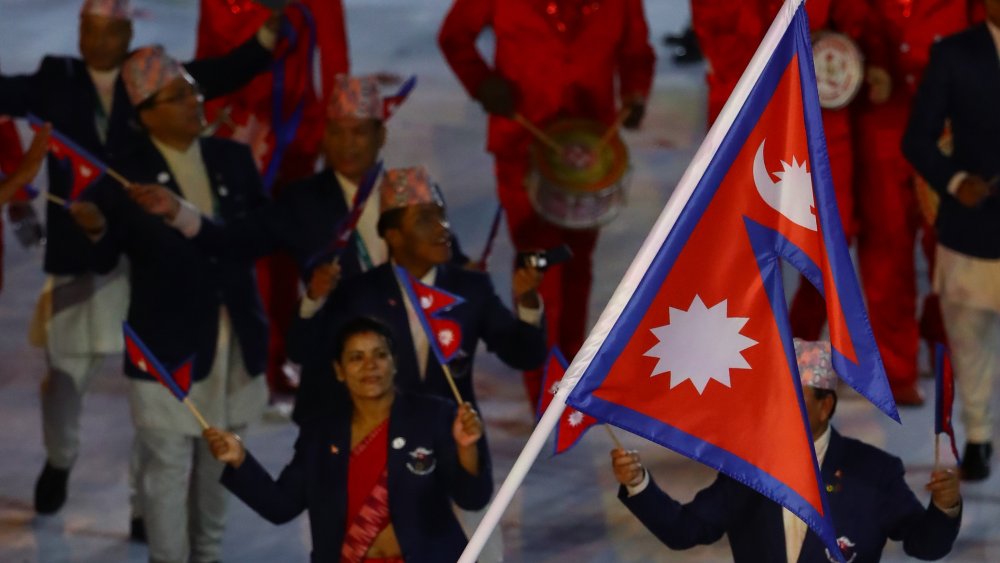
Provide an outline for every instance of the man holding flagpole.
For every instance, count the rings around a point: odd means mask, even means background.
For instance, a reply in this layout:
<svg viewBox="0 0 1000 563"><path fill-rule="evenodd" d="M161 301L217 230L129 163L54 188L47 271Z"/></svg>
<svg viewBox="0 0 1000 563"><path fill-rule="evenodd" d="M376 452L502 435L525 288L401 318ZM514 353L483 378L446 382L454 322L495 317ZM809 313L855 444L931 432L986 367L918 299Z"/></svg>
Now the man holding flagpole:
<svg viewBox="0 0 1000 563"><path fill-rule="evenodd" d="M813 445L795 360L782 275L782 260L796 269L825 294L830 331L832 365L842 379L892 419L900 420L867 318L840 221L825 144L807 14L802 0L786 0L733 92L579 353L575 356L557 392L460 561L471 563L567 405L608 424L616 425L713 468L788 509L808 526L837 560L843 560Z"/></svg>
<svg viewBox="0 0 1000 563"><path fill-rule="evenodd" d="M844 560L858 563L878 561L887 539L902 541L905 553L923 560L938 560L950 552L961 524L961 501L957 471L936 469L925 488L932 494L928 507L922 506L904 480L904 467L899 459L863 442L842 436L829 423L837 407L837 376L832 367L829 342L810 342L794 340L803 394L817 459L828 494L839 547ZM794 514L730 477L720 474L711 486L699 492L690 503L682 505L661 490L642 465L638 452L616 449L611 452L613 472L620 485L618 497L641 522L672 550L713 543L727 534L735 562L770 561L816 561L833 560L818 537Z"/></svg>
<svg viewBox="0 0 1000 563"><path fill-rule="evenodd" d="M126 195L128 189L107 178L93 187L86 196L98 204L77 203L73 214L92 235L91 266L100 273L112 269L123 254L131 263L128 323L156 358L170 371L193 359L187 398L196 405L211 426L238 430L259 416L267 399L263 377L266 360L267 325L255 281L252 262L233 260L199 251L159 217L145 213ZM189 200L206 216L231 221L248 214L265 202L260 179L247 146L228 140L199 137L204 126L199 88L189 74L158 45L138 49L123 63L122 74L128 98L148 136L139 140L114 165L128 179L139 184L161 183ZM201 438L202 427L172 393L149 373L148 363L127 356L125 365L133 420L145 459L140 489L151 560L159 562L207 562L220 560L227 494L218 482L222 469Z"/></svg>

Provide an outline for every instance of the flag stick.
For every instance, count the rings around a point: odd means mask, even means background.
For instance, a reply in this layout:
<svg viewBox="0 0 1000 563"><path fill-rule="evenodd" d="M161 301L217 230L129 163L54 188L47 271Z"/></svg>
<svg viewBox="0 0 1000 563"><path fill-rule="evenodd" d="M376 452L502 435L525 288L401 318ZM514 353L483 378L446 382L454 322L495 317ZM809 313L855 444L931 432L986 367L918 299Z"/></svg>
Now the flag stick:
<svg viewBox="0 0 1000 563"><path fill-rule="evenodd" d="M128 188L133 184L119 173L110 167L109 167L105 169L106 173L125 187Z"/></svg>
<svg viewBox="0 0 1000 563"><path fill-rule="evenodd" d="M502 216L503 208L499 203L494 215L485 245L478 264L479 268L483 271L486 271L488 260L492 252L493 245L497 235Z"/></svg>
<svg viewBox="0 0 1000 563"><path fill-rule="evenodd" d="M449 366L445 363L440 363L441 366L446 379L454 395L458 405L464 404L463 399L456 385L453 377L450 370Z"/></svg>
<svg viewBox="0 0 1000 563"><path fill-rule="evenodd" d="M617 449L624 449L621 443L614 432L608 424L601 424L607 431L609 435L613 441Z"/></svg>
<svg viewBox="0 0 1000 563"><path fill-rule="evenodd" d="M940 447L939 449L940 441L940 433L935 433L934 461L934 471L938 471L940 468Z"/></svg>
<svg viewBox="0 0 1000 563"><path fill-rule="evenodd" d="M64 199L49 192L45 192L44 196L48 200L53 203L57 205L63 206L67 206L68 202Z"/></svg>
<svg viewBox="0 0 1000 563"><path fill-rule="evenodd" d="M592 151L596 154L600 152L614 137L625 121L631 113L631 108L626 107L621 110L613 123L602 136L599 142Z"/></svg>
<svg viewBox="0 0 1000 563"><path fill-rule="evenodd" d="M190 411L198 421L203 430L207 430L209 427L209 425L204 418L200 412L187 396L182 401L184 405L186 405Z"/></svg>
<svg viewBox="0 0 1000 563"><path fill-rule="evenodd" d="M516 112L514 115L514 120L527 130L541 142L554 151L561 154L563 150L562 146L550 136L541 130L521 114Z"/></svg>

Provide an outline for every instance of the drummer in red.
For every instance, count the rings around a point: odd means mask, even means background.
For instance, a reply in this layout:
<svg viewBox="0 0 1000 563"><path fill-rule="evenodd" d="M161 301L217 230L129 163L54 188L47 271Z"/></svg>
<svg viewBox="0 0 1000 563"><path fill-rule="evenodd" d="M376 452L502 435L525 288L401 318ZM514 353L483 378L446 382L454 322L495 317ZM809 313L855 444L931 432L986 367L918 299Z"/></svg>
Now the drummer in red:
<svg viewBox="0 0 1000 563"><path fill-rule="evenodd" d="M455 0L440 29L439 44L448 62L467 91L490 113L487 149L494 155L498 192L513 243L518 250L548 249L565 243L571 247L573 259L547 271L540 289L545 303L549 344L557 344L569 358L579 350L585 335L592 270L592 256L598 236L597 229L573 230L562 228L542 218L533 210L523 182L529 173L530 133L513 119L516 112L542 128L555 119L568 117L587 118L611 126L621 107L631 109L623 126L636 129L641 122L652 83L655 56L649 42L642 0ZM491 27L496 38L495 61L489 63L476 49L476 39L486 27ZM525 385L533 405L537 403L541 382L541 372L525 372Z"/></svg>
<svg viewBox="0 0 1000 563"><path fill-rule="evenodd" d="M983 3L963 0L868 0L882 24L869 35L883 41L883 50L865 52L871 80L881 75L871 96L861 98L854 109L856 186L859 223L858 250L860 271L872 327L897 404L918 405L924 401L917 384L917 362L919 335L916 306L916 274L914 252L917 232L922 226L914 189L915 174L901 152L901 142L917 85L928 60L931 43L966 28L970 23L970 12ZM923 247L931 263L934 246L933 232L925 225ZM937 308L925 301L924 316Z"/></svg>

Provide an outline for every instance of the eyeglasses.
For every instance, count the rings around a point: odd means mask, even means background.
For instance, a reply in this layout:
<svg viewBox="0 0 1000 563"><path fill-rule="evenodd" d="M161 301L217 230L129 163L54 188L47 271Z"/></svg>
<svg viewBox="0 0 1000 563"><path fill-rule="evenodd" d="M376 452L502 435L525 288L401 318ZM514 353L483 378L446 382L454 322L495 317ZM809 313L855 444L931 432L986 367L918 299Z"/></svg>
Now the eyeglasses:
<svg viewBox="0 0 1000 563"><path fill-rule="evenodd" d="M204 96L201 90L195 85L188 83L180 90L172 94L165 97L154 97L142 103L143 109L152 107L163 104L180 104L186 102L190 97L195 97L199 103L204 101Z"/></svg>

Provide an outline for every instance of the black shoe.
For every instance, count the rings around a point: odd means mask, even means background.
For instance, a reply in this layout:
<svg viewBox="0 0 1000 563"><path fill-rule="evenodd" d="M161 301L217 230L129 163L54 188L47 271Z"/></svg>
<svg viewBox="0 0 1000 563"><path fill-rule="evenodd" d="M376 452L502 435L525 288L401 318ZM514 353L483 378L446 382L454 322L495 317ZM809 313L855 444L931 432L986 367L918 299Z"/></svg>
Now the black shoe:
<svg viewBox="0 0 1000 563"><path fill-rule="evenodd" d="M133 517L130 522L130 530L129 537L131 541L139 543L147 543L147 538L144 520L140 517Z"/></svg>
<svg viewBox="0 0 1000 563"><path fill-rule="evenodd" d="M51 514L56 512L62 507L66 500L69 469L61 469L51 466L47 461L36 483L34 498L35 511L40 514Z"/></svg>
<svg viewBox="0 0 1000 563"><path fill-rule="evenodd" d="M986 443L977 443L967 442L961 465L961 479L967 481L980 481L986 479L990 474L990 458L992 454L992 444L988 442Z"/></svg>

